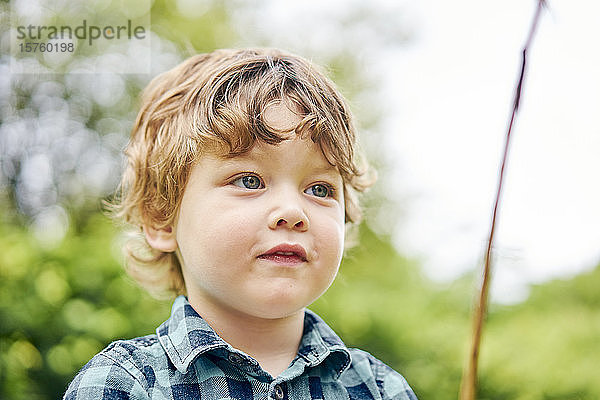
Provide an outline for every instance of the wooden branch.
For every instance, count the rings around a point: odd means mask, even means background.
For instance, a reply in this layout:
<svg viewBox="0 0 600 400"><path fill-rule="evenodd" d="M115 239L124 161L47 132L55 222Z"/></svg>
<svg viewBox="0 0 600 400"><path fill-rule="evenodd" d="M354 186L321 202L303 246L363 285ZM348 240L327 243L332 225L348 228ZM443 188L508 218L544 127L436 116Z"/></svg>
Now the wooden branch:
<svg viewBox="0 0 600 400"><path fill-rule="evenodd" d="M467 364L462 376L459 400L476 400L478 362L484 319L487 311L488 293L491 280L491 263L495 229L501 198L505 170L507 162L513 125L519 108L524 79L526 71L527 53L533 39L541 14L542 9L545 5L545 0L538 0L538 4L522 54L522 61L520 73L515 90L513 106L507 130L503 155L499 175L497 188L485 258L482 281L479 294L479 298L474 311L472 341Z"/></svg>

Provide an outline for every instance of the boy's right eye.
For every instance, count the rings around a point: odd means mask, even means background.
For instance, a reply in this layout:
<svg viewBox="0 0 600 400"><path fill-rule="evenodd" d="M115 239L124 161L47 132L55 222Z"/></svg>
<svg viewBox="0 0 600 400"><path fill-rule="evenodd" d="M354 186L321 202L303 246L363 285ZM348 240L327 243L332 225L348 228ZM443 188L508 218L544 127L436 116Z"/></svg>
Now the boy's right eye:
<svg viewBox="0 0 600 400"><path fill-rule="evenodd" d="M259 177L255 175L250 174L244 175L239 177L232 181L232 184L242 188L249 189L261 189L265 187L263 183Z"/></svg>

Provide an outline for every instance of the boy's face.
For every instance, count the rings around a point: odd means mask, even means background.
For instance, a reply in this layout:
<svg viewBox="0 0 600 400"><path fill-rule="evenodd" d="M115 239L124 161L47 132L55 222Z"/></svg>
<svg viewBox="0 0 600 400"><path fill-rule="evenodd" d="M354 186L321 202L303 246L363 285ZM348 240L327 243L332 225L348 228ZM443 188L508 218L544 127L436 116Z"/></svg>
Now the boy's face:
<svg viewBox="0 0 600 400"><path fill-rule="evenodd" d="M338 270L343 251L344 235L344 204L342 179L337 169L328 163L317 144L308 139L300 139L292 132L288 139L275 146L259 142L245 155L226 159L215 155L204 155L192 169L184 194L174 229L174 233L183 263L183 273L190 303L201 308L209 307L214 312L233 312L261 318L280 318L298 312L318 298L331 284ZM294 127L300 120L284 106L272 106L265 114L269 125L280 128Z"/></svg>

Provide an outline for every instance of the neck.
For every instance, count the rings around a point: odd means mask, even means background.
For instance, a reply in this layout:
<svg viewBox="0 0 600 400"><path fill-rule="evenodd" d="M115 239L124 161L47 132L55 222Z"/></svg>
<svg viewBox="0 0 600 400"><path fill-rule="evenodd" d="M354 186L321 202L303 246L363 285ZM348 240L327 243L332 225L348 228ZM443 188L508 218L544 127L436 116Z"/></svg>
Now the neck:
<svg viewBox="0 0 600 400"><path fill-rule="evenodd" d="M203 302L194 302L190 299L190 304L215 331L220 337L232 346L256 359L264 370L275 377L285 370L296 356L303 332L304 309L288 316L274 319L251 316L235 310L226 310L213 307Z"/></svg>

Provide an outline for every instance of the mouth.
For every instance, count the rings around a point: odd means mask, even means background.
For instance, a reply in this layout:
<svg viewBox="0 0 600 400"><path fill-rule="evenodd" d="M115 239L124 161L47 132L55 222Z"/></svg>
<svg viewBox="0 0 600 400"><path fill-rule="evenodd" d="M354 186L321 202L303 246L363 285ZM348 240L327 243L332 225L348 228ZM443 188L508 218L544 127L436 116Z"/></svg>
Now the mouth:
<svg viewBox="0 0 600 400"><path fill-rule="evenodd" d="M258 258L274 262L280 264L297 264L302 263L307 261L306 256L306 252L303 247L299 245L282 244L273 248L258 256Z"/></svg>

